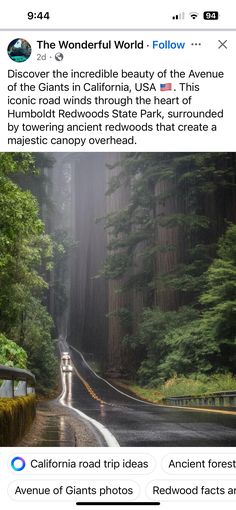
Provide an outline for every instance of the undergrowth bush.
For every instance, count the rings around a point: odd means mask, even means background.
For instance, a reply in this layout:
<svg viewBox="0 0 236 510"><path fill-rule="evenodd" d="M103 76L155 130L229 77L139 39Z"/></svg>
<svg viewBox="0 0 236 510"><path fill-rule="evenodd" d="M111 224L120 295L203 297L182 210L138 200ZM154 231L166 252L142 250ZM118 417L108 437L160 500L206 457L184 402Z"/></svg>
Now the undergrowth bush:
<svg viewBox="0 0 236 510"><path fill-rule="evenodd" d="M9 398L0 398L0 446L13 446L22 438L24 434L30 427L35 417L36 407L36 396L33 394L21 397Z"/></svg>

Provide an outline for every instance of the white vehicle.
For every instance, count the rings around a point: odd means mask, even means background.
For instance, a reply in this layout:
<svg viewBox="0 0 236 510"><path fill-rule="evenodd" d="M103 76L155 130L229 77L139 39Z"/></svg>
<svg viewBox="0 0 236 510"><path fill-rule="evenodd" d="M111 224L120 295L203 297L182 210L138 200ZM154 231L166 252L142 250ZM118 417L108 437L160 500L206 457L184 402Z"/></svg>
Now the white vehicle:
<svg viewBox="0 0 236 510"><path fill-rule="evenodd" d="M72 372L73 370L72 366L69 364L67 365L63 365L62 368L62 372Z"/></svg>
<svg viewBox="0 0 236 510"><path fill-rule="evenodd" d="M71 358L68 352L63 352L61 355L61 366L62 372L71 372L73 371L71 363Z"/></svg>
<svg viewBox="0 0 236 510"><path fill-rule="evenodd" d="M64 361L70 361L71 359L71 358L68 352L62 352L61 356L61 360Z"/></svg>

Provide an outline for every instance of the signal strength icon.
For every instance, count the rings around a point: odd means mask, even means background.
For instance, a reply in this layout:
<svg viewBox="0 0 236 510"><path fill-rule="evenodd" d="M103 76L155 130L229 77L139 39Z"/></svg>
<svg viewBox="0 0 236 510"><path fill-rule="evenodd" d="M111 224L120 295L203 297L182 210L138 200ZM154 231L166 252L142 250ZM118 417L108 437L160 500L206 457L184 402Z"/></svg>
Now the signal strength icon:
<svg viewBox="0 0 236 510"><path fill-rule="evenodd" d="M185 17L185 13L183 12L178 14L177 14L172 17L173 20L177 20L184 19Z"/></svg>
<svg viewBox="0 0 236 510"><path fill-rule="evenodd" d="M192 12L191 14L190 12L190 16L192 19L196 19L198 17L198 13L194 12Z"/></svg>

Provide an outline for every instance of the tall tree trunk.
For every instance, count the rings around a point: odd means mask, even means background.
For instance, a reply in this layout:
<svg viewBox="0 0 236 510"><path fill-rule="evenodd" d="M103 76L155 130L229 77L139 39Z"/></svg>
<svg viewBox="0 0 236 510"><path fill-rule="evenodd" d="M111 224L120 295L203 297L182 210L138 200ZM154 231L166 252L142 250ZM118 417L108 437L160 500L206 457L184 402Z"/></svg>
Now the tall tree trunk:
<svg viewBox="0 0 236 510"><path fill-rule="evenodd" d="M127 332L126 327L122 323L118 313L119 309L130 307L130 292L120 292L121 287L125 284L126 280L125 278L108 280L108 370L110 376L117 377L126 372L129 362L127 349L122 344L122 340ZM122 186L106 198L106 213L108 214L122 209L127 206L129 197L129 190L127 186ZM121 155L118 153L106 153L106 162L108 166L107 173L107 182L109 182L110 178L117 175L121 172ZM107 231L107 243L109 244L112 236L111 232ZM113 168L109 168L115 165L117 165Z"/></svg>
<svg viewBox="0 0 236 510"><path fill-rule="evenodd" d="M103 223L96 223L96 218L105 216L105 163L103 154L82 154L74 160L73 184L74 232L75 247L72 255L71 266L70 319L70 331L69 335L72 343L87 353L93 353L103 359L105 355L107 331L107 321L106 317L107 307L107 284L104 279L96 277L103 266L106 256L106 238Z"/></svg>
<svg viewBox="0 0 236 510"><path fill-rule="evenodd" d="M174 289L164 283L163 278L166 275L174 273L179 262L179 250L180 228L176 226L169 226L164 224L169 215L176 214L177 210L176 198L173 192L173 181L166 179L158 181L155 187L155 195L157 198L155 214L155 219L157 222L155 232L155 239L157 250L155 264L155 276L156 280L155 295L155 305L164 311L177 309L179 305L179 293Z"/></svg>

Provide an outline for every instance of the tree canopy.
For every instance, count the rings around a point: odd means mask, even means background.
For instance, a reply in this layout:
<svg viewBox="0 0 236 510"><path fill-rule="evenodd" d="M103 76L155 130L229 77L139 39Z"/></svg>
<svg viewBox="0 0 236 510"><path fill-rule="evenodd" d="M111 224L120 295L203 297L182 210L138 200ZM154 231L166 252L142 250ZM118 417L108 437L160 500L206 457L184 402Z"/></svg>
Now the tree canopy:
<svg viewBox="0 0 236 510"><path fill-rule="evenodd" d="M132 153L124 156L117 172L115 163L112 167L108 196L125 189L128 196L126 207L109 212L105 219L109 237L109 253L101 275L120 284L119 292L126 296L124 301L131 320L128 329L123 322L125 333L122 340L132 351L133 367L142 383L165 380L175 374L212 373L235 370L235 238L236 158L234 153ZM119 314L119 310L114 311L121 320L125 313L122 305L123 314Z"/></svg>
<svg viewBox="0 0 236 510"><path fill-rule="evenodd" d="M45 298L45 292L48 286L46 279L47 271L52 267L53 251L54 247L50 236L45 233L45 226L39 215L39 207L36 197L28 190L24 190L15 182L18 173L33 174L37 172L34 158L31 154L1 153L0 158L0 317L1 347L0 352L2 356L8 345L4 335L22 348L14 348L19 354L18 364L25 360L22 349L28 354L28 367L36 373L38 385L42 388L54 385L56 367L53 342L51 337L52 321L44 304Z"/></svg>

